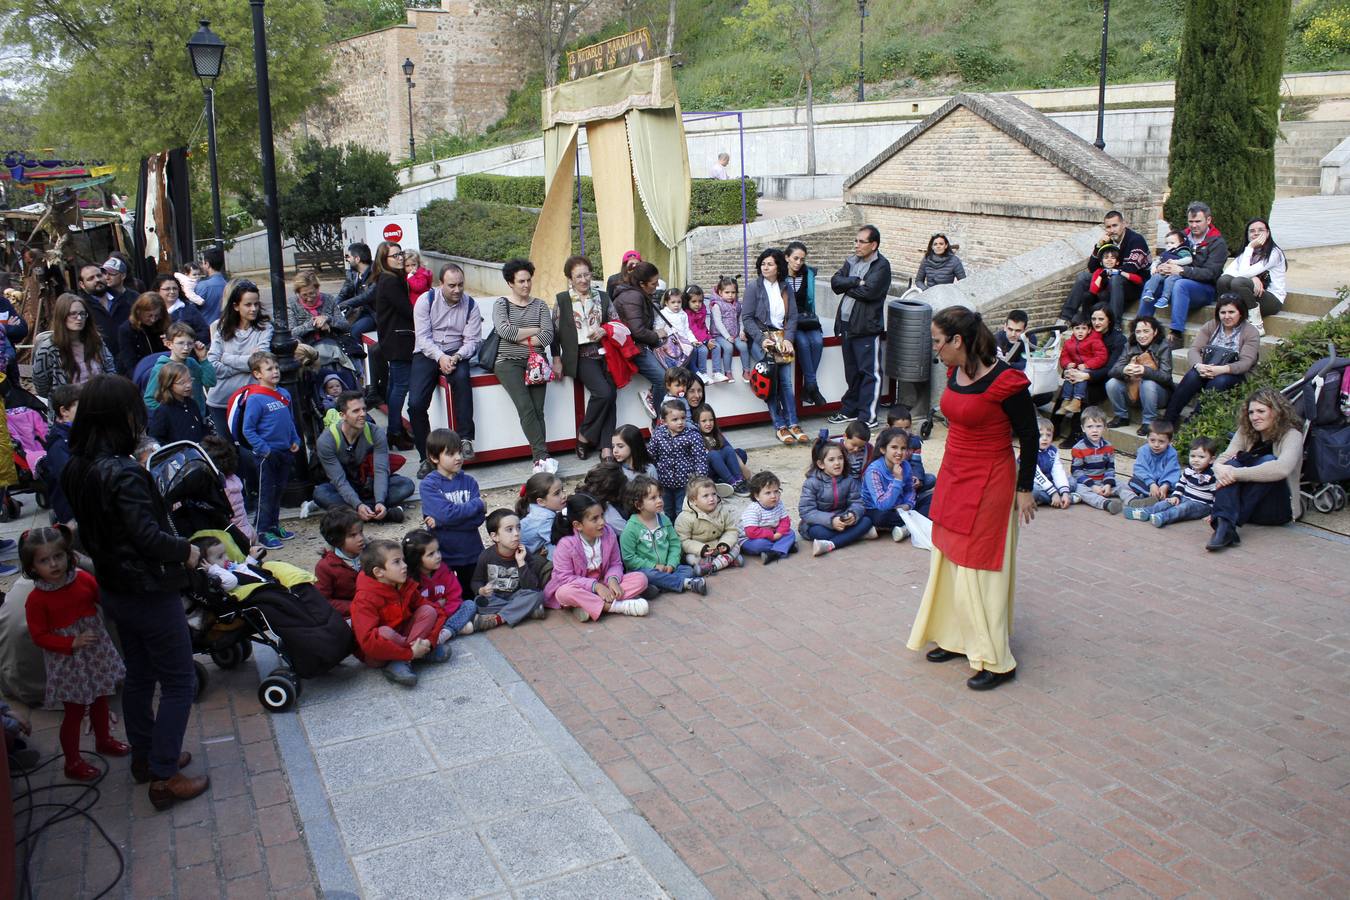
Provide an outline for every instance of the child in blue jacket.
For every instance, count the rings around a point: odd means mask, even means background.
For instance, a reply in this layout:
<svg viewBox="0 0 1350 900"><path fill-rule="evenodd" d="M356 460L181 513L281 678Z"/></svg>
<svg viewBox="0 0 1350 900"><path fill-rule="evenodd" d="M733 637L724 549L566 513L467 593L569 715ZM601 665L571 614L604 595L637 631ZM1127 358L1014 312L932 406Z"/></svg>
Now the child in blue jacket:
<svg viewBox="0 0 1350 900"><path fill-rule="evenodd" d="M909 433L901 428L888 427L877 437L876 446L879 456L864 472L862 488L862 500L868 517L876 529L890 528L894 542L902 541L909 535L899 514L901 510L910 510L914 508L916 493L912 472L908 459L910 452Z"/></svg>
<svg viewBox="0 0 1350 900"><path fill-rule="evenodd" d="M802 536L813 541L813 556L820 556L860 540L877 538L877 533L863 506L859 481L848 472L848 464L843 446L829 440L828 429L822 429L812 449L812 461L802 488L799 504L799 531Z"/></svg>
<svg viewBox="0 0 1350 900"><path fill-rule="evenodd" d="M1120 491L1121 498L1130 506L1151 505L1168 498L1181 480L1182 473L1177 452L1172 444L1175 427L1168 419L1158 419L1149 423L1149 432L1146 445L1139 448L1130 480Z"/></svg>
<svg viewBox="0 0 1350 900"><path fill-rule="evenodd" d="M485 521L485 504L475 479L462 471L463 461L460 438L456 432L443 428L434 430L428 435L426 447L427 459L434 464L434 469L422 480L419 490L426 527L435 535L444 561L454 572L465 597L472 597L471 582L476 565L484 547L478 527Z"/></svg>
<svg viewBox="0 0 1350 900"><path fill-rule="evenodd" d="M280 369L276 358L271 352L259 350L249 357L250 372L257 383L244 408L241 428L242 434L257 463L259 474L259 494L255 526L260 544L269 549L276 549L296 535L279 525L280 500L288 482L300 441L290 406L292 399L286 389L279 387Z"/></svg>
<svg viewBox="0 0 1350 900"><path fill-rule="evenodd" d="M915 510L927 517L936 483L936 474L927 473L923 459L923 438L912 431L912 413L909 407L899 403L890 409L887 418L887 426L901 428L910 433L909 441L910 453L907 459L915 485L916 495Z"/></svg>

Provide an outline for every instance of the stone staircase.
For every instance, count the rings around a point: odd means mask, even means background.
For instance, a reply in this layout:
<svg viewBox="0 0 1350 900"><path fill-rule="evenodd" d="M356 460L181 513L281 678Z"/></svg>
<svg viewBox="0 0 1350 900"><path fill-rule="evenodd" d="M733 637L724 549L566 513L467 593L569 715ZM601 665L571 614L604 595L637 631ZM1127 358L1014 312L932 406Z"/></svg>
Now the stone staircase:
<svg viewBox="0 0 1350 900"><path fill-rule="evenodd" d="M1333 292L1290 290L1281 313L1264 319L1266 333L1261 340L1263 355L1296 330L1328 315L1338 302ZM1214 316L1213 304L1191 311L1186 324L1186 338L1184 346L1173 351L1173 364L1174 382L1179 382L1189 368L1187 352L1201 326ZM1116 449L1133 456L1146 439L1137 435L1139 410L1131 410L1134 417L1130 425L1108 430L1107 436ZM1166 316L1169 310L1160 310L1157 315L1164 327L1168 324Z"/></svg>
<svg viewBox="0 0 1350 900"><path fill-rule="evenodd" d="M1350 123L1301 121L1282 124L1282 136L1275 146L1276 182L1282 196L1290 194L1302 195L1317 194L1320 188L1320 160L1350 134Z"/></svg>

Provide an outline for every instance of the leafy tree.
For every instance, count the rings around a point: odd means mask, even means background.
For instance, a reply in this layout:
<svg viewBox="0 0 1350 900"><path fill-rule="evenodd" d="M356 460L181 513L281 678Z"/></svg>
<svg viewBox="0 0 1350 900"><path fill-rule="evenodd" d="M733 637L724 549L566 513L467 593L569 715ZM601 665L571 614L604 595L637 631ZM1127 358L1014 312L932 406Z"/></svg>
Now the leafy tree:
<svg viewBox="0 0 1350 900"><path fill-rule="evenodd" d="M579 19L592 4L593 0L479 0L482 7L507 20L522 36L542 60L546 88L557 84L560 64L564 50L576 39ZM522 59L527 59L530 54L522 54Z"/></svg>
<svg viewBox="0 0 1350 900"><path fill-rule="evenodd" d="M1247 217L1268 215L1275 196L1274 147L1278 131L1279 90L1290 7L1288 0L1192 0L1187 6L1176 83L1176 97L1170 147L1169 193L1164 216L1172 223L1185 222L1185 205L1194 200L1206 201L1213 210L1215 223L1235 248L1244 238L1242 227Z"/></svg>
<svg viewBox="0 0 1350 900"><path fill-rule="evenodd" d="M65 154L102 159L132 177L141 156L176 146L191 145L195 178L207 179L202 87L192 73L185 44L203 17L228 45L222 73L216 84L216 116L222 190L241 193L259 181L257 107L250 6L233 0L8 0L0 14L0 32L10 46L26 47L31 61L29 72L44 99L37 116L38 141ZM272 110L276 134L282 135L316 99L325 95L329 59L323 48L325 0L274 0L266 6Z"/></svg>
<svg viewBox="0 0 1350 900"><path fill-rule="evenodd" d="M401 189L395 168L386 154L370 150L357 144L349 144L344 147L323 144L315 140L304 140L294 148L288 166L278 175L280 219L283 232L294 238L298 249L309 252L328 250L340 247L341 237L340 222L343 217L357 214L364 209L383 206ZM262 217L263 205L260 195L251 194L245 202L257 217Z"/></svg>
<svg viewBox="0 0 1350 900"><path fill-rule="evenodd" d="M814 125L814 94L815 78L822 64L821 43L828 25L821 0L748 0L738 16L723 18L723 22L736 36L741 46L767 46L777 49L790 49L797 60L799 71L806 90L807 139L807 175L816 175L816 159Z"/></svg>

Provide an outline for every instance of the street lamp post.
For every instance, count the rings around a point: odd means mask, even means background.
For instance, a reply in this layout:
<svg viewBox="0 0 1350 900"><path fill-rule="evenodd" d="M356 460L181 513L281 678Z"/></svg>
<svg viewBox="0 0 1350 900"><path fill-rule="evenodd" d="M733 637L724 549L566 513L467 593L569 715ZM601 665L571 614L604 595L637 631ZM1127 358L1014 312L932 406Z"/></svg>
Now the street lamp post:
<svg viewBox="0 0 1350 900"><path fill-rule="evenodd" d="M410 160L416 163L415 141L413 123L413 114L412 91L415 85L412 79L414 64L410 58L406 58L401 67L407 84L408 98L409 138Z"/></svg>
<svg viewBox="0 0 1350 900"><path fill-rule="evenodd" d="M1097 134L1094 143L1097 148L1103 150L1105 146L1104 135L1104 111L1107 74L1107 64L1109 13L1110 0L1104 0L1102 31L1099 67L1099 94L1097 116Z"/></svg>
<svg viewBox="0 0 1350 900"><path fill-rule="evenodd" d="M201 80L205 99L208 136L208 150L215 247L223 248L223 235L218 176L217 151L214 108L214 82L221 72L225 47L224 41L211 31L207 20L200 20L199 30L188 40L187 47L194 75Z"/></svg>
<svg viewBox="0 0 1350 900"><path fill-rule="evenodd" d="M864 79L864 44L865 20L868 15L867 6L868 0L858 0L858 6L860 19L859 40L859 63L857 93L857 102L863 102L865 98Z"/></svg>
<svg viewBox="0 0 1350 900"><path fill-rule="evenodd" d="M294 355L297 342L289 324L276 173L264 13L265 0L249 0L252 14L253 43L258 105L260 150L264 203L264 221L267 237L273 328L271 351L277 358L281 373L281 384L298 400L298 366ZM299 478L292 477L282 501L287 505L296 505L308 495L309 485L304 475L308 470L304 439L300 443L296 470L301 474ZM300 414L303 403L293 402L291 408L297 429L302 435L306 432Z"/></svg>

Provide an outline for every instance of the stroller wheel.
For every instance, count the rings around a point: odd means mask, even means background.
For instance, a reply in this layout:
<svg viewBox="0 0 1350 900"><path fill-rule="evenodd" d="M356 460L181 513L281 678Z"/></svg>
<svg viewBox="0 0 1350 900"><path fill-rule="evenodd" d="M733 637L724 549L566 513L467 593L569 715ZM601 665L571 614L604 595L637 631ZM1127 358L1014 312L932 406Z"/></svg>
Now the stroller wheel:
<svg viewBox="0 0 1350 900"><path fill-rule="evenodd" d="M272 713L286 712L293 707L299 696L298 680L289 670L279 669L274 671L261 681L258 691L259 701L265 710Z"/></svg>
<svg viewBox="0 0 1350 900"><path fill-rule="evenodd" d="M1330 490L1324 488L1316 493L1313 498L1313 503L1316 510L1324 514L1332 512L1335 508L1335 500L1334 496Z"/></svg>
<svg viewBox="0 0 1350 900"><path fill-rule="evenodd" d="M1331 488L1334 504L1334 511L1339 511L1345 508L1347 501L1347 492L1338 484L1333 484Z"/></svg>
<svg viewBox="0 0 1350 900"><path fill-rule="evenodd" d="M218 667L225 670L233 669L243 662L251 652L251 641L245 640L220 649L212 650L209 655ZM249 653L245 652L245 647L249 647Z"/></svg>
<svg viewBox="0 0 1350 900"><path fill-rule="evenodd" d="M209 682L209 674L204 664L194 659L194 668L196 675L196 691L194 697L194 702L199 702Z"/></svg>

